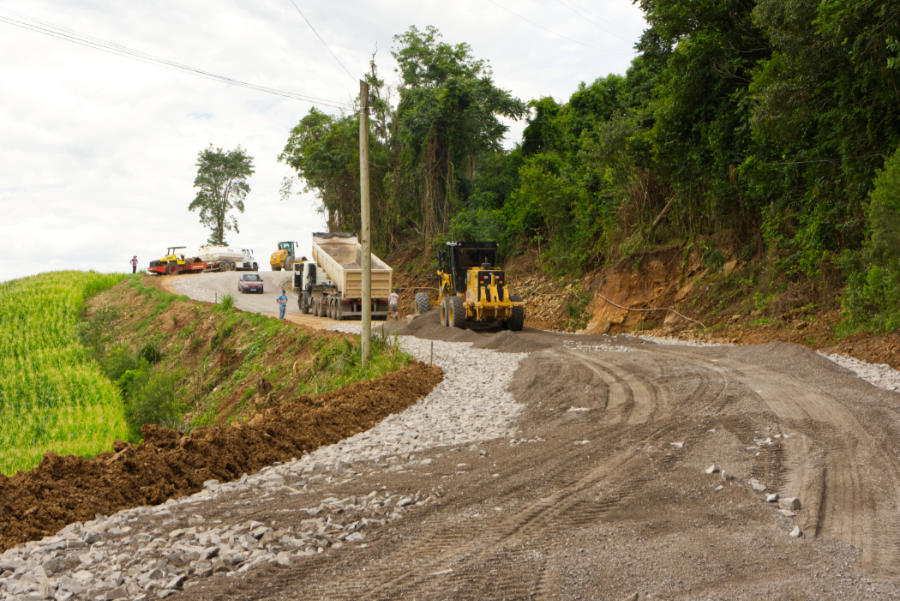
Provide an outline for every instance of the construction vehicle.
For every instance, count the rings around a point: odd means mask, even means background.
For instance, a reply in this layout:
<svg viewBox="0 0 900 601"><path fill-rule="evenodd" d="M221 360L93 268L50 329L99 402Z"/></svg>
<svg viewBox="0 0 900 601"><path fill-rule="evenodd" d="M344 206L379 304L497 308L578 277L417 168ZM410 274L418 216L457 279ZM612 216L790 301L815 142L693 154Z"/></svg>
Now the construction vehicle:
<svg viewBox="0 0 900 601"><path fill-rule="evenodd" d="M418 292L415 297L416 313L424 313L434 306L439 307L441 324L448 327L464 328L468 324L478 323L482 324L497 323L510 330L518 331L523 328L525 316L524 302L518 296L510 294L504 271L495 267L498 246L497 242L447 242L446 247L438 252L439 265L437 273L438 285L438 298L434 302L427 292Z"/></svg>
<svg viewBox="0 0 900 601"><path fill-rule="evenodd" d="M207 263L203 261L198 257L186 257L184 252L185 246L167 247L166 255L157 260L150 261L148 271L162 275L172 275L180 273L192 273L201 272L207 269Z"/></svg>
<svg viewBox="0 0 900 601"><path fill-rule="evenodd" d="M324 316L339 320L362 315L362 249L356 235L344 233L313 233L312 261L305 260L294 264L293 286L298 291L298 307L302 313ZM388 312L388 297L391 291L392 269L377 256L371 253L371 317L377 319L386 319Z"/></svg>
<svg viewBox="0 0 900 601"><path fill-rule="evenodd" d="M243 253L231 247L220 245L207 245L200 248L198 252L199 258L206 263L205 271L234 271L243 260Z"/></svg>
<svg viewBox="0 0 900 601"><path fill-rule="evenodd" d="M270 256L270 266L273 271L280 271L282 268L286 270L291 270L295 261L295 249L300 245L295 241L284 241L278 243L278 249Z"/></svg>
<svg viewBox="0 0 900 601"><path fill-rule="evenodd" d="M241 259L237 264L237 269L247 271L258 271L258 264L253 254L253 249L241 249L242 256Z"/></svg>

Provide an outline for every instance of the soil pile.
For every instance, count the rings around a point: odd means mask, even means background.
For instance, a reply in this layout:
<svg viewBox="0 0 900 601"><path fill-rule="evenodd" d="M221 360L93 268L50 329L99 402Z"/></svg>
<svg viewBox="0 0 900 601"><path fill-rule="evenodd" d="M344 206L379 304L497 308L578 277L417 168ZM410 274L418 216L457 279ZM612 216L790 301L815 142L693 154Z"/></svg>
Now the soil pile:
<svg viewBox="0 0 900 601"><path fill-rule="evenodd" d="M109 514L129 507L158 504L168 499L196 493L208 479L229 481L278 461L286 461L368 429L390 414L400 412L428 393L442 378L441 369L415 362L398 371L373 381L360 383L314 398L304 397L259 413L247 422L199 429L187 435L157 426L143 426L144 442L136 447L118 441L115 450L90 459L47 453L38 467L9 478L0 475L0 550L54 533L69 523L91 519L98 513Z"/></svg>

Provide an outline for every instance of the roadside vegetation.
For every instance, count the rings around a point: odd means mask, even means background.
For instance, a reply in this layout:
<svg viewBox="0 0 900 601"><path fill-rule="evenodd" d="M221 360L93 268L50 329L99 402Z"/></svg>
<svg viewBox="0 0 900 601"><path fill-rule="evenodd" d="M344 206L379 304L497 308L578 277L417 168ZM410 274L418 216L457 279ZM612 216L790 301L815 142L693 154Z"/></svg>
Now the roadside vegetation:
<svg viewBox="0 0 900 601"><path fill-rule="evenodd" d="M51 272L0 284L0 473L9 475L35 466L47 450L60 454L91 455L111 448L114 439L126 437L127 429L120 390L105 376L78 335L78 321L86 298L112 286L125 276L84 272Z"/></svg>
<svg viewBox="0 0 900 601"><path fill-rule="evenodd" d="M410 357L398 351L392 340L373 339L371 358L365 368L361 367L358 337L297 327L276 319L235 309L229 295L218 305L197 303L165 292L137 278L131 278L90 301L81 326L82 337L106 374L121 392L128 429L128 441L139 441L141 424L154 423L187 432L199 426L245 419L261 409L306 396L313 396L392 372L409 363Z"/></svg>
<svg viewBox="0 0 900 601"><path fill-rule="evenodd" d="M723 317L742 311L800 311L812 304L822 310L844 308L843 331L891 331L900 326L900 249L897 200L900 177L900 39L897 35L900 5L859 1L829 2L639 0L648 24L636 46L637 54L625 75L598 73L596 80L580 84L568 99L538 98L523 101L496 87L490 67L463 41L445 42L436 28L410 29L396 36L392 53L399 66L401 84L390 94L373 66L367 79L374 93L370 141L374 245L385 256L410 244L428 250L445 239L493 239L510 255L536 248L545 271L564 280L627 263L655 250L680 247L700 256L709 271L701 303L724 301ZM354 115L331 116L313 107L291 131L281 157L320 198L330 228L357 229L358 118ZM513 148L503 148L504 118L527 120L521 139ZM771 299L763 309L743 302L752 298Z"/></svg>

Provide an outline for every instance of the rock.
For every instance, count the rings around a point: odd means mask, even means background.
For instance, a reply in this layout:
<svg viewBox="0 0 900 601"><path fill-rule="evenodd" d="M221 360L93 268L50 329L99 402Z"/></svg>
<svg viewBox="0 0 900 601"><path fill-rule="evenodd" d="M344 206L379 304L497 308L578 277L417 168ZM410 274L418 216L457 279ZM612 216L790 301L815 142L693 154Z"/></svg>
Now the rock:
<svg viewBox="0 0 900 601"><path fill-rule="evenodd" d="M802 535L802 531L800 527L796 525L790 533L790 536L796 538L801 537Z"/></svg>
<svg viewBox="0 0 900 601"><path fill-rule="evenodd" d="M186 580L186 576L182 574L183 575L178 575L173 578L167 583L165 588L168 589L177 590L181 589L183 585Z"/></svg>
<svg viewBox="0 0 900 601"><path fill-rule="evenodd" d="M64 589L57 589L56 593L53 597L54 601L70 601L74 597L74 593L68 590Z"/></svg>
<svg viewBox="0 0 900 601"><path fill-rule="evenodd" d="M86 570L79 570L72 575L72 578L83 585L87 585L89 583L93 581L94 577L90 571Z"/></svg>
<svg viewBox="0 0 900 601"><path fill-rule="evenodd" d="M679 449L683 448L684 444L684 442L680 441L678 442L672 442L669 444L673 447L677 449Z"/></svg>
<svg viewBox="0 0 900 601"><path fill-rule="evenodd" d="M751 478L748 483L752 489L758 492L762 492L766 490L766 486L758 481L756 478Z"/></svg>
<svg viewBox="0 0 900 601"><path fill-rule="evenodd" d="M723 485L719 485L714 489L716 492L724 490L724 486Z"/></svg>
<svg viewBox="0 0 900 601"><path fill-rule="evenodd" d="M718 473L720 472L720 468L717 464L712 464L706 468L705 473L708 474L713 474Z"/></svg>
<svg viewBox="0 0 900 601"><path fill-rule="evenodd" d="M42 567L45 572L47 576L52 576L60 570L61 564L60 560L54 557L50 557L42 563Z"/></svg>
<svg viewBox="0 0 900 601"><path fill-rule="evenodd" d="M106 599L110 601L120 599L124 599L129 597L128 592L123 586L119 586L106 592Z"/></svg>
<svg viewBox="0 0 900 601"><path fill-rule="evenodd" d="M85 544L90 545L100 540L101 536L100 533L93 531L87 531L82 539Z"/></svg>
<svg viewBox="0 0 900 601"><path fill-rule="evenodd" d="M787 517L794 517L798 514L788 509L779 509L778 512Z"/></svg>
<svg viewBox="0 0 900 601"><path fill-rule="evenodd" d="M785 497L780 499L780 505L785 508L793 511L797 511L801 509L801 503L798 497Z"/></svg>
<svg viewBox="0 0 900 601"><path fill-rule="evenodd" d="M725 481L731 481L735 480L735 476L732 474L728 473L723 470L721 473L722 475L722 479Z"/></svg>
<svg viewBox="0 0 900 601"><path fill-rule="evenodd" d="M292 562L290 554L286 550L278 553L275 557L275 561L278 565L283 566L290 566Z"/></svg>
<svg viewBox="0 0 900 601"><path fill-rule="evenodd" d="M777 493L771 493L766 495L766 502L769 503L775 503L777 502L779 497Z"/></svg>

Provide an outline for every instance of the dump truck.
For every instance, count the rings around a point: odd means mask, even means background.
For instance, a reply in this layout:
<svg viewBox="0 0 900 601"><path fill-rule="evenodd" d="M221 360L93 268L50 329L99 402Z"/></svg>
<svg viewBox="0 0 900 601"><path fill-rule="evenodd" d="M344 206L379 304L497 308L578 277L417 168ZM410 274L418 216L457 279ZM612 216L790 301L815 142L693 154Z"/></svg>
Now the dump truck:
<svg viewBox="0 0 900 601"><path fill-rule="evenodd" d="M313 233L311 259L294 264L293 285L298 293L298 307L302 313L324 316L339 320L362 315L362 249L356 234L340 233ZM381 259L371 253L371 316L376 319L386 319L388 312L388 297L391 291L392 279L392 269Z"/></svg>
<svg viewBox="0 0 900 601"><path fill-rule="evenodd" d="M185 246L167 247L166 255L159 259L150 261L148 271L162 275L172 275L180 273L192 273L201 272L207 269L207 263L203 261L198 257L187 257L184 252Z"/></svg>
<svg viewBox="0 0 900 601"><path fill-rule="evenodd" d="M462 328L474 324L497 324L507 329L517 331L523 329L525 314L524 303L520 297L510 293L505 272L496 267L498 244L494 242L447 242L445 247L438 252L439 265L436 276L438 283L438 298L434 301L427 292L418 292L415 297L416 312L420 314L439 306L441 325Z"/></svg>
<svg viewBox="0 0 900 601"><path fill-rule="evenodd" d="M282 268L287 271L292 269L296 256L295 252L299 244L295 241L283 241L278 243L278 249L270 255L270 266L273 271L280 271Z"/></svg>

